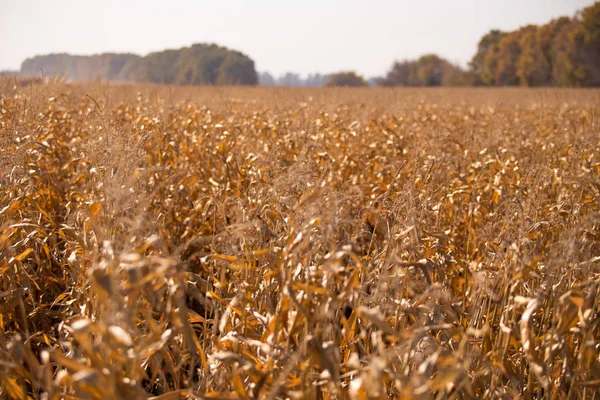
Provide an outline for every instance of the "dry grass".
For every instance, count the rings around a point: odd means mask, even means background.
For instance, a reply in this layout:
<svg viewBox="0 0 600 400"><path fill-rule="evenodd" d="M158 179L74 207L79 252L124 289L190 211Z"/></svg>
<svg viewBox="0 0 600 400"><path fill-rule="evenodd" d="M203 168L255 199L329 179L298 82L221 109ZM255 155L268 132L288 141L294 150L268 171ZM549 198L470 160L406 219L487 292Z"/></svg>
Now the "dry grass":
<svg viewBox="0 0 600 400"><path fill-rule="evenodd" d="M600 181L600 92L589 90L330 90L182 88L50 84L16 87L12 81L1 80L0 91L0 398L268 398L594 398L599 393Z"/></svg>

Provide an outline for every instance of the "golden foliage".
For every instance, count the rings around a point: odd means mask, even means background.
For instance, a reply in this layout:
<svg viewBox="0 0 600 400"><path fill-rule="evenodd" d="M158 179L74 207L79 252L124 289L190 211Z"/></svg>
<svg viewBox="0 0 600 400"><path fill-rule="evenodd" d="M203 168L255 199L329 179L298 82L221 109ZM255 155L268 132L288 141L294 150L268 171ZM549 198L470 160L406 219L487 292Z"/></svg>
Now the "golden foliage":
<svg viewBox="0 0 600 400"><path fill-rule="evenodd" d="M598 91L454 90L323 90L80 86L51 83L19 87L0 81L0 397L17 398L278 398L544 398L582 398L598 392L600 224L600 106Z"/></svg>

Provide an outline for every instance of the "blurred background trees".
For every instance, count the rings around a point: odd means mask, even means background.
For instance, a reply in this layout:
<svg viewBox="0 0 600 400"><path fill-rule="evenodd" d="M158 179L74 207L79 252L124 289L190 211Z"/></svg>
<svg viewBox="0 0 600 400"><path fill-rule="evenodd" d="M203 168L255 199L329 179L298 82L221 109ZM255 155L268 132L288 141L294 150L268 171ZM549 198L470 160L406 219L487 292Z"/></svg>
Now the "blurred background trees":
<svg viewBox="0 0 600 400"><path fill-rule="evenodd" d="M304 78L298 74L289 72L276 78L267 72L257 74L253 60L242 53L212 44L197 44L177 50L168 50L152 53L143 57L133 54L122 54L110 53L88 56L76 56L65 54L55 54L34 57L24 61L19 72L23 75L36 76L42 71L47 75L58 75L73 80L92 80L97 78L119 81L185 85L244 85L287 86L365 86L369 84L384 86L543 86L600 86L600 1L571 17L563 17L553 20L542 26L529 25L511 32L492 30L480 39L476 51L466 69L435 54L426 54L415 60L395 61L384 77L366 80L353 72L342 72L334 74L312 74Z"/></svg>
<svg viewBox="0 0 600 400"><path fill-rule="evenodd" d="M416 60L396 61L385 76L378 80L379 85L386 86L460 86L464 85L491 86L600 86L600 1L595 4L584 9L573 18L561 17L541 26L529 25L511 32L492 30L480 39L476 52L466 70L434 54L425 55Z"/></svg>
<svg viewBox="0 0 600 400"><path fill-rule="evenodd" d="M477 51L469 65L473 76L473 84L493 86L600 86L600 1L584 9L573 18L561 17L541 26L529 25L512 32L491 31L480 40Z"/></svg>
<svg viewBox="0 0 600 400"><path fill-rule="evenodd" d="M330 74L324 86L328 86L349 87L359 87L368 86L368 82L361 76L357 75L355 71L344 71L339 73Z"/></svg>
<svg viewBox="0 0 600 400"><path fill-rule="evenodd" d="M495 57L495 53L497 53L498 43L506 33L499 30L493 30L483 36L478 45L476 53L469 64L470 69L473 74L473 84L477 86L482 85L489 84L491 71L484 72L486 66L493 60L486 61L486 57Z"/></svg>
<svg viewBox="0 0 600 400"><path fill-rule="evenodd" d="M385 77L378 80L378 84L382 86L458 86L469 85L471 82L470 73L461 69L460 67L437 55L433 54L427 54L416 60L407 60L399 62L395 62Z"/></svg>
<svg viewBox="0 0 600 400"><path fill-rule="evenodd" d="M98 78L107 80L164 84L189 85L254 85L258 83L258 78L253 61L242 53L212 44L196 44L177 50L168 50L152 53L142 57L132 54L122 54L110 53L88 56L75 56L67 54L54 54L29 58L23 62L20 73L24 75L38 75L42 71L48 75L59 75L72 80L90 80Z"/></svg>

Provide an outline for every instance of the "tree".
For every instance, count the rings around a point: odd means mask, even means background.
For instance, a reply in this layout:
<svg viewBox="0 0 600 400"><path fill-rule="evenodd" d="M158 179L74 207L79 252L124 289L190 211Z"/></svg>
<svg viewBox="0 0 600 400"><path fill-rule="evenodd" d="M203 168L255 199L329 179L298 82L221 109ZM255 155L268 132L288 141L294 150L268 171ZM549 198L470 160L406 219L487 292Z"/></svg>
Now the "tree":
<svg viewBox="0 0 600 400"><path fill-rule="evenodd" d="M74 56L67 54L55 54L34 57L24 61L21 67L21 73L28 75L38 75L42 69L47 75L59 75L74 80L88 80L98 78L112 80L166 84L191 85L213 85L217 84L238 85L256 85L258 81L253 61L242 53L212 44L197 44L185 48L151 53L144 57L131 54L108 53L90 56Z"/></svg>
<svg viewBox="0 0 600 400"><path fill-rule="evenodd" d="M554 84L560 86L571 86L576 85L574 77L574 56L573 35L577 28L577 21L571 21L570 23L562 25L552 41L552 56L552 75Z"/></svg>
<svg viewBox="0 0 600 400"><path fill-rule="evenodd" d="M413 61L406 61L398 61L394 62L391 68L388 72L385 77L379 80L378 83L381 86L417 86L418 82L416 74L416 63Z"/></svg>
<svg viewBox="0 0 600 400"><path fill-rule="evenodd" d="M179 59L181 55L181 51L177 50L166 50L164 51L152 53L143 58L143 66L144 71L143 80L148 79L151 83L167 84L171 84L175 83L180 84L177 80ZM135 80L140 80L139 78Z"/></svg>
<svg viewBox="0 0 600 400"><path fill-rule="evenodd" d="M538 74L544 85L553 85L557 83L553 73L554 68L557 63L557 57L556 36L560 33L564 26L571 24L571 20L567 17L561 17L539 27L536 32L536 39L537 45L544 58L545 68L537 73Z"/></svg>
<svg viewBox="0 0 600 400"><path fill-rule="evenodd" d="M417 76L419 81L422 86L441 86L443 78L444 62L440 57L434 54L428 54L421 57L417 60Z"/></svg>
<svg viewBox="0 0 600 400"><path fill-rule="evenodd" d="M519 79L517 75L517 66L519 58L521 54L521 48L520 41L523 33L520 29L519 31L513 31L502 38L498 44L497 62L494 76L495 78L495 84L501 86L515 86L519 84Z"/></svg>
<svg viewBox="0 0 600 400"><path fill-rule="evenodd" d="M586 78L579 83L583 86L600 86L600 2L596 2L595 4L582 10L580 15L581 21L578 32L575 35L575 49L576 59Z"/></svg>
<svg viewBox="0 0 600 400"><path fill-rule="evenodd" d="M544 54L543 50L538 41L538 37L537 33L538 29L536 26L532 26L523 32L520 41L521 53L517 62L517 77L521 86L536 86L547 85L551 83L551 66Z"/></svg>
<svg viewBox="0 0 600 400"><path fill-rule="evenodd" d="M254 85L258 84L258 76L255 70L253 61L240 53L234 52L230 52L220 65L216 84L221 85Z"/></svg>
<svg viewBox="0 0 600 400"><path fill-rule="evenodd" d="M487 34L480 40L477 51L470 64L475 84L494 85L512 85L535 86L548 85L571 86L600 86L600 1L584 9L573 18L563 17L553 20L546 24L538 27L531 25L506 34L495 29Z"/></svg>
<svg viewBox="0 0 600 400"><path fill-rule="evenodd" d="M479 80L482 84L490 86L491 85L497 85L496 76L496 69L498 64L499 52L499 47L498 43L492 43L489 47L483 61L483 67L481 73L478 77Z"/></svg>
<svg viewBox="0 0 600 400"><path fill-rule="evenodd" d="M482 37L478 44L477 52L476 53L469 64L470 69L475 77L473 83L476 85L489 85L493 78L492 78L489 70L492 64L494 70L496 61L493 56L489 56L490 53L495 54L497 51L498 42L507 34L499 30L492 30ZM486 64L488 69L486 74Z"/></svg>
<svg viewBox="0 0 600 400"><path fill-rule="evenodd" d="M468 73L457 66L442 58L435 54L427 54L414 61L407 60L400 62L396 61L388 73L385 78L378 80L378 84L383 86L458 86L470 84L471 80Z"/></svg>
<svg viewBox="0 0 600 400"><path fill-rule="evenodd" d="M329 77L325 84L325 85L330 87L335 86L354 87L358 87L369 86L365 79L361 76L357 75L355 71L343 71L345 72L340 72L329 75Z"/></svg>

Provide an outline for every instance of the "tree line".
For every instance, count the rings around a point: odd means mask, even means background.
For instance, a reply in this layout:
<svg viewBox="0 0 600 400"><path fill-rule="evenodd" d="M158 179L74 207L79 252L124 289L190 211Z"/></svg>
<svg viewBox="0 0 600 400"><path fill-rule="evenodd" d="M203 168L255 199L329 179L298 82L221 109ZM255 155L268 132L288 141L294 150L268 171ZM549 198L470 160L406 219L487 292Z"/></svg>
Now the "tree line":
<svg viewBox="0 0 600 400"><path fill-rule="evenodd" d="M145 56L130 54L107 53L89 56L81 56L65 54L53 54L29 58L22 63L20 73L24 75L39 75L41 70L45 75L62 76L71 80L86 80L101 79L132 82L147 82L161 84L190 85L257 85L258 79L253 60L242 53L212 44L195 44L184 48L151 53Z"/></svg>
<svg viewBox="0 0 600 400"><path fill-rule="evenodd" d="M573 18L561 17L541 26L529 25L512 32L493 30L484 36L479 42L477 51L470 64L474 85L503 86L600 86L600 1L582 10Z"/></svg>
<svg viewBox="0 0 600 400"><path fill-rule="evenodd" d="M541 26L529 25L511 32L492 30L481 38L468 68L463 68L435 54L426 54L414 60L395 61L385 76L367 80L350 70L331 74L313 74L305 78L291 72L276 78L267 72L257 74L253 60L242 53L212 44L197 44L177 50L168 50L152 53L143 57L138 55L110 53L90 56L77 56L65 54L54 54L30 58L23 62L20 73L24 75L38 75L41 70L48 75L60 75L73 80L89 80L97 78L120 81L184 85L220 85L311 86L561 86L600 86L600 1L580 11L573 17L561 17Z"/></svg>
<svg viewBox="0 0 600 400"><path fill-rule="evenodd" d="M529 25L511 32L493 30L482 37L478 44L477 51L466 70L435 54L427 54L415 60L396 61L384 77L376 79L378 85L383 86L574 86L579 87L600 86L600 1L578 13L573 18L561 17L541 26ZM366 83L344 73L330 75L330 79L334 80L344 86L364 86Z"/></svg>

